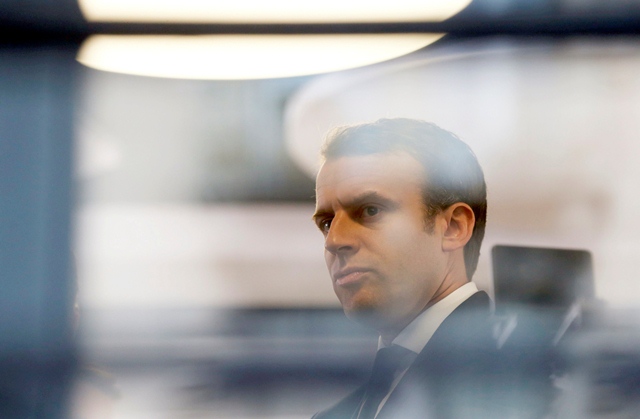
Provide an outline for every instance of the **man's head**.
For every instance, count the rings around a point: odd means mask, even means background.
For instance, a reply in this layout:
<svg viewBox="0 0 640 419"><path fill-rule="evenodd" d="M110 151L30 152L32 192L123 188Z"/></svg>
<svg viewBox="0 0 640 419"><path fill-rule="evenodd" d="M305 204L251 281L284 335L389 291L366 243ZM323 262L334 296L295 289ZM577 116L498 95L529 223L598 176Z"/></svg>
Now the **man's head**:
<svg viewBox="0 0 640 419"><path fill-rule="evenodd" d="M473 152L453 134L427 122L407 119L384 119L373 123L339 128L330 133L322 150L324 162L317 179L317 204L315 220L325 235L325 257L334 282L334 288L348 315L369 310L388 317L412 316L460 285L461 277L466 281L475 272L486 221L486 189L482 171ZM402 299L406 299L406 307L399 308Z"/></svg>

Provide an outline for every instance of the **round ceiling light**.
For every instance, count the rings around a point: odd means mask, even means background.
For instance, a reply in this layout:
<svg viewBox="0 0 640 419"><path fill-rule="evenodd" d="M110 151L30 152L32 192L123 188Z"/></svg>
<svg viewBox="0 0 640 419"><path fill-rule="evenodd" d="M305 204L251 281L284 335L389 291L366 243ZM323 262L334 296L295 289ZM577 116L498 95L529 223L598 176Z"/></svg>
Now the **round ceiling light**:
<svg viewBox="0 0 640 419"><path fill-rule="evenodd" d="M323 73L359 67L395 58L417 50L439 39L443 34L356 34L350 35L248 35L149 36L95 35L87 39L80 49L77 58L79 62L91 68L113 72L147 76L172 78L232 80L289 77Z"/></svg>

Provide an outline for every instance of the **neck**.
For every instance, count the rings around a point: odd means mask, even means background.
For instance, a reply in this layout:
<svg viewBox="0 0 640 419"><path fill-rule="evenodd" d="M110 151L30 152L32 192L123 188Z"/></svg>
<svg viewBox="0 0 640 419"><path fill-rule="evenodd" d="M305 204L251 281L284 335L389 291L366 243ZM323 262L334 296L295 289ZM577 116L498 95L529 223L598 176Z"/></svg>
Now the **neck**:
<svg viewBox="0 0 640 419"><path fill-rule="evenodd" d="M440 301L462 286L466 284L470 281L467 275L463 254L461 251L452 257L447 272L427 304L422 311L427 309L434 304Z"/></svg>
<svg viewBox="0 0 640 419"><path fill-rule="evenodd" d="M461 287L469 282L465 275L464 277L460 277L456 280L443 282L441 286L437 289L432 298L422 311L427 309L436 303L440 301Z"/></svg>
<svg viewBox="0 0 640 419"><path fill-rule="evenodd" d="M454 280L449 279L442 282L441 286L436 291L433 296L425 306L417 313L413 316L395 324L380 328L378 330L383 346L390 346L394 339L416 318L421 314L438 302L442 300L461 287L469 282L465 275L463 276L459 276Z"/></svg>

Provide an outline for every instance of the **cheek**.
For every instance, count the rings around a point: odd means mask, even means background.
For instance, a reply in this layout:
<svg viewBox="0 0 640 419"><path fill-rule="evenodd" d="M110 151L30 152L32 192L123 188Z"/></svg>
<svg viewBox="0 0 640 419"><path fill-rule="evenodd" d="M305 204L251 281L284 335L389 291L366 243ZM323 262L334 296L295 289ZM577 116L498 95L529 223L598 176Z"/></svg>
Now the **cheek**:
<svg viewBox="0 0 640 419"><path fill-rule="evenodd" d="M423 231L416 231L413 227L402 230L397 230L388 237L387 243L389 243L386 254L384 257L390 270L386 271L394 278L395 282L399 282L397 292L404 293L411 292L416 288L423 289L430 284L435 272L439 270L437 264L439 260L437 243L434 237Z"/></svg>
<svg viewBox="0 0 640 419"><path fill-rule="evenodd" d="M329 252L325 250L324 253L325 264L330 272L332 264L335 258L335 256Z"/></svg>
<svg viewBox="0 0 640 419"><path fill-rule="evenodd" d="M401 261L408 258L412 258L423 253L428 243L429 236L422 228L422 224L417 224L406 218L396 220L384 231L382 239L377 243L383 243L387 251L395 255L395 258Z"/></svg>

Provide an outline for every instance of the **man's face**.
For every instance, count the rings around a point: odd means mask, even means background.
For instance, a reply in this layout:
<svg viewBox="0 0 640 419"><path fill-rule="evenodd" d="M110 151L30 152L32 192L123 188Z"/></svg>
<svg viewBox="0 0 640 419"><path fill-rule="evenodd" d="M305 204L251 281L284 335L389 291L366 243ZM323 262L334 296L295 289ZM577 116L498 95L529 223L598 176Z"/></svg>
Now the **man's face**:
<svg viewBox="0 0 640 419"><path fill-rule="evenodd" d="M325 162L317 176L315 221L325 237L325 260L333 282L334 290L348 316L371 324L378 329L402 328L420 313L431 300L445 279L447 260L442 248L442 225L436 215L433 231L427 231L425 221L425 209L422 198L423 170L419 162L407 153L399 152L335 158Z"/></svg>

